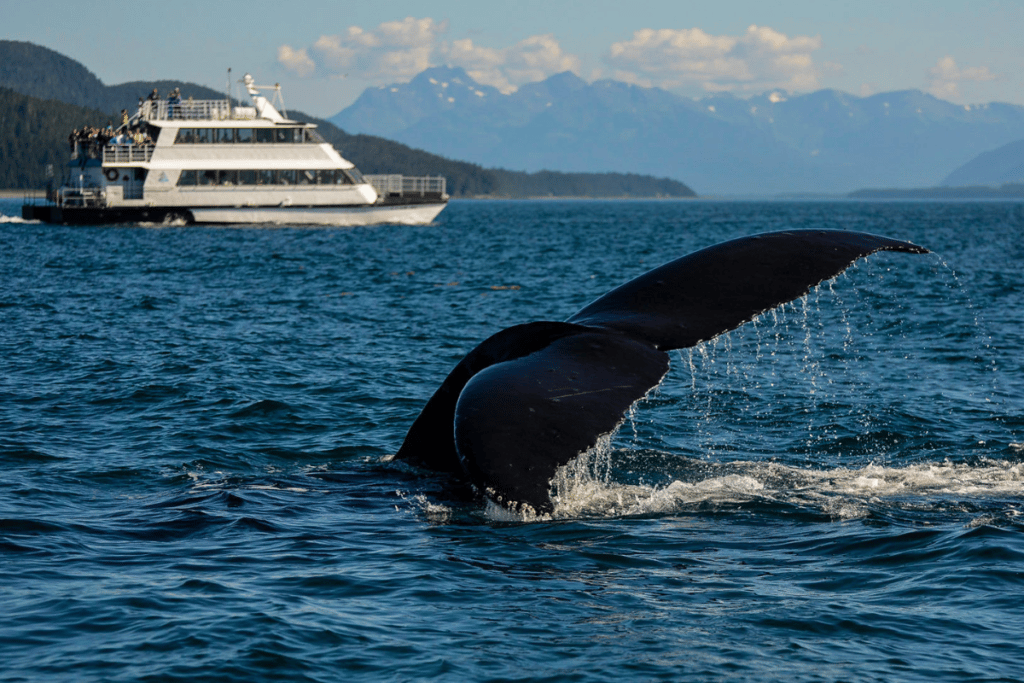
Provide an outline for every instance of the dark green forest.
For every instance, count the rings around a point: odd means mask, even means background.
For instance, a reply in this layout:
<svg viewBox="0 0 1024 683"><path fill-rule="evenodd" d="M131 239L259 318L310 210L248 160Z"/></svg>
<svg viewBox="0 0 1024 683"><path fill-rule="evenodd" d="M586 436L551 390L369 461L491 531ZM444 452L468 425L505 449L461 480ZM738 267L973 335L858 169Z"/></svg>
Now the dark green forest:
<svg viewBox="0 0 1024 683"><path fill-rule="evenodd" d="M0 189L37 189L45 186L47 165L52 164L58 177L62 175L69 158L68 135L75 127L117 125L122 108L134 112L139 99L156 87L162 95L177 87L185 98L216 99L226 94L191 83L170 80L133 82L107 87L83 65L52 50L24 42L0 40ZM364 173L445 176L449 194L455 197L694 197L693 191L681 182L665 178L619 173L564 173L549 171L534 173L484 168L475 164L448 159L375 136L350 135L326 121L289 110L289 118L316 123L322 136Z"/></svg>
<svg viewBox="0 0 1024 683"><path fill-rule="evenodd" d="M68 136L73 128L89 125L95 126L106 125L111 117L93 109L59 102L41 100L16 93L5 88L0 88L0 189L36 189L45 186L47 166L51 164L57 176L61 176L70 156Z"/></svg>

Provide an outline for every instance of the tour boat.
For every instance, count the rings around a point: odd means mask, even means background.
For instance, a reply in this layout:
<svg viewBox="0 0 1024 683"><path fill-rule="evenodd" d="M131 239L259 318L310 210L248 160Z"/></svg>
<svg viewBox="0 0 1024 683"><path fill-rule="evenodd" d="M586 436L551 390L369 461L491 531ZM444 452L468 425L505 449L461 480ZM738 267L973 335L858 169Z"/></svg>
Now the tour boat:
<svg viewBox="0 0 1024 683"><path fill-rule="evenodd" d="M248 73L243 80L253 106L232 106L231 100L183 100L175 93L165 100L154 96L141 102L134 116L124 112L122 125L116 130L96 130L71 137L72 157L62 183L48 190L46 203L24 205L23 218L69 224L101 224L121 222L351 226L385 223L428 224L442 211L448 201L445 178L392 175L363 175L316 131L316 125L287 119L277 85L274 103L267 99Z"/></svg>

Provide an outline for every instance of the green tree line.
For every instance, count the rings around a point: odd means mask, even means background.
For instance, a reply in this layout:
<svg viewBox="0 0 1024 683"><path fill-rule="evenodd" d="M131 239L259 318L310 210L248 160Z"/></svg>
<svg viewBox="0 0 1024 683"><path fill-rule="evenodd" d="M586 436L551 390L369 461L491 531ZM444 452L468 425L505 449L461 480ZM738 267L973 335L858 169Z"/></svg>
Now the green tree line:
<svg viewBox="0 0 1024 683"><path fill-rule="evenodd" d="M45 186L47 166L51 166L58 178L64 173L70 157L69 135L74 128L86 126L104 126L111 120L111 116L90 108L53 101L42 100L20 94L0 87L0 189L36 189Z"/></svg>

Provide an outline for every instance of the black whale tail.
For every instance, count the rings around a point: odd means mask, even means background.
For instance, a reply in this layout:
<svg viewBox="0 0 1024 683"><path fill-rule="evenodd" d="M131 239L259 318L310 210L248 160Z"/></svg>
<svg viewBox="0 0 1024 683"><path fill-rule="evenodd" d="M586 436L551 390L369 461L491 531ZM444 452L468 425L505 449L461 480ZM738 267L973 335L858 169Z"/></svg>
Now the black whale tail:
<svg viewBox="0 0 1024 683"><path fill-rule="evenodd" d="M728 331L773 308L807 294L813 287L838 275L858 259L881 250L926 254L928 250L910 243L863 233L831 231L785 231L736 239L687 255L642 275L600 297L564 322L538 322L515 326L495 334L469 353L452 371L413 424L395 458L466 478L479 490L507 507L552 511L549 488L556 470L595 445L599 437L615 430L631 405L658 384L668 369L668 350L693 346Z"/></svg>
<svg viewBox="0 0 1024 683"><path fill-rule="evenodd" d="M815 286L840 274L857 260L879 251L928 253L927 249L905 242L863 233L831 231L787 231L750 236L722 243L682 257L646 273L607 293L569 318L569 322L615 330L646 340L663 350L691 347L737 327L762 313L807 294Z"/></svg>

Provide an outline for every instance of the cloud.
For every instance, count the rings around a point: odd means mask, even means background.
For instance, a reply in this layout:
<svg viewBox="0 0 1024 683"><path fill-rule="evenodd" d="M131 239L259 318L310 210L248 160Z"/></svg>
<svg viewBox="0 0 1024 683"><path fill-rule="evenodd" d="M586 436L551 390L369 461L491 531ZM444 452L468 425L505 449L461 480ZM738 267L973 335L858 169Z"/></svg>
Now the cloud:
<svg viewBox="0 0 1024 683"><path fill-rule="evenodd" d="M552 34L530 36L509 48L497 49L475 46L470 39L456 40L446 49L447 64L463 67L472 78L482 84L494 86L506 94L513 91L521 84L542 80L552 74L567 71L580 71L581 65L578 57L564 53Z"/></svg>
<svg viewBox="0 0 1024 683"><path fill-rule="evenodd" d="M322 35L311 47L298 49L285 45L278 47L278 62L288 70L303 78L315 75L328 76L352 72L355 77L380 83L409 79L429 67L444 64L463 67L477 82L494 86L507 93L526 83L544 79L552 74L567 70L578 71L581 67L579 58L565 53L553 35L547 34L528 37L512 46L500 49L475 45L471 39L442 40L448 28L447 21L438 22L431 18L408 17L403 20L383 23L370 31L351 25L342 34Z"/></svg>
<svg viewBox="0 0 1024 683"><path fill-rule="evenodd" d="M929 70L930 84L928 90L931 94L941 99L956 100L961 97L960 86L961 82L980 82L996 80L996 76L986 67L959 68L952 57L948 55L937 61L936 65Z"/></svg>
<svg viewBox="0 0 1024 683"><path fill-rule="evenodd" d="M437 22L430 18L408 17L402 20L382 23L374 30L366 31L356 26L351 26L341 35L322 35L308 50L317 70L328 75L355 71L368 80L409 78L432 65L431 57L439 36L447 30L447 22ZM294 69L291 64L281 59L279 50L279 62L300 76L309 76L312 70L304 74Z"/></svg>
<svg viewBox="0 0 1024 683"><path fill-rule="evenodd" d="M311 75L315 68L315 64L309 57L305 49L295 50L287 45L281 45L278 50L278 62L285 66L289 70L301 77L307 77Z"/></svg>
<svg viewBox="0 0 1024 683"><path fill-rule="evenodd" d="M643 85L654 85L670 89L684 89L697 87L708 92L728 91L757 92L777 88L789 90L811 90L818 87L820 73L810 54L822 46L821 37L796 36L792 38L769 27L751 25L742 36L713 36L699 28L685 29L645 29L634 32L632 40L614 43L604 59L613 68L618 79ZM831 64L830 69L841 69L841 65Z"/></svg>

